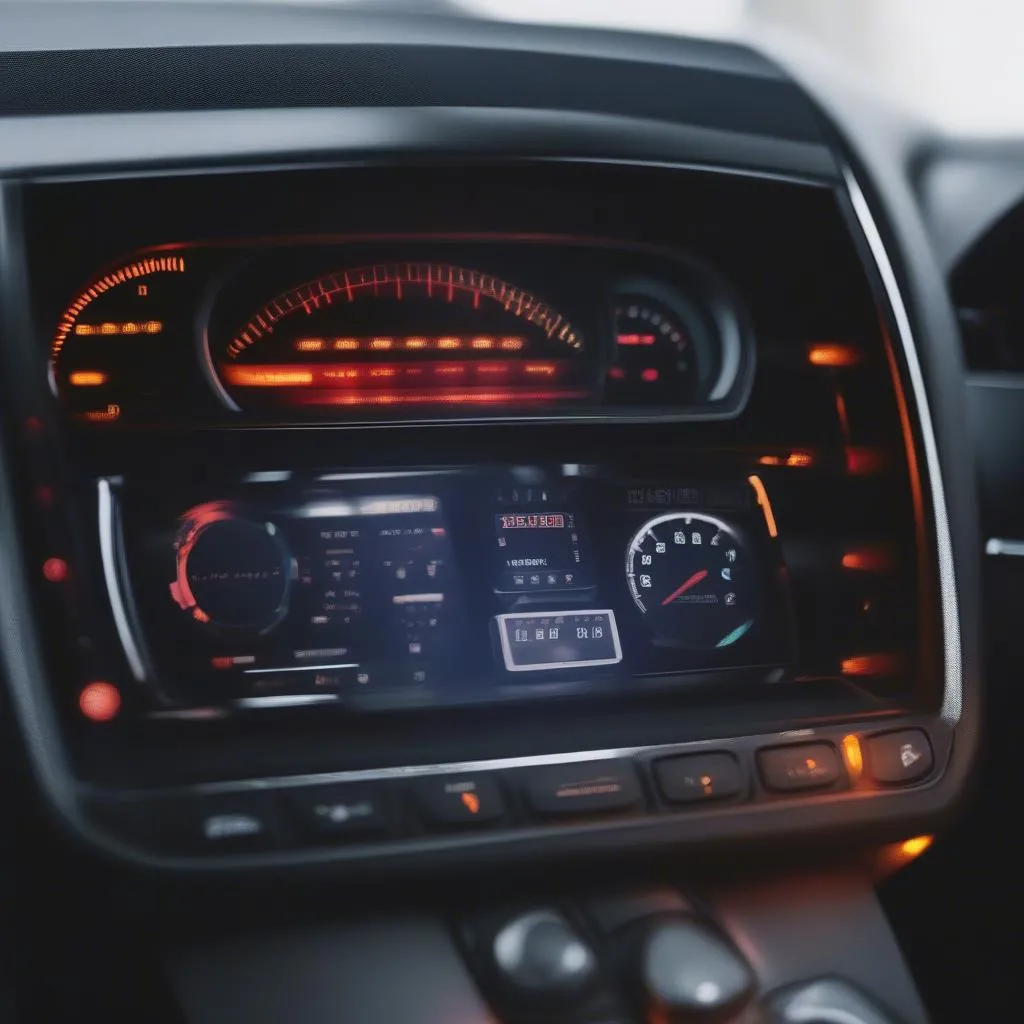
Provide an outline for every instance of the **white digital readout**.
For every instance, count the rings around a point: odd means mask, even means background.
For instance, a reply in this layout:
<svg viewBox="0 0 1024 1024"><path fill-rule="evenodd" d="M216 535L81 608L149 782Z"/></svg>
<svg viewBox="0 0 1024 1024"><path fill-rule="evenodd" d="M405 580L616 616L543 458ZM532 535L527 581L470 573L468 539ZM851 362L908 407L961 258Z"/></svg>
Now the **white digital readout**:
<svg viewBox="0 0 1024 1024"><path fill-rule="evenodd" d="M622 652L614 613L612 609L588 610L557 612L524 612L503 614L496 617L505 668L510 672L548 671L614 665L622 661Z"/></svg>

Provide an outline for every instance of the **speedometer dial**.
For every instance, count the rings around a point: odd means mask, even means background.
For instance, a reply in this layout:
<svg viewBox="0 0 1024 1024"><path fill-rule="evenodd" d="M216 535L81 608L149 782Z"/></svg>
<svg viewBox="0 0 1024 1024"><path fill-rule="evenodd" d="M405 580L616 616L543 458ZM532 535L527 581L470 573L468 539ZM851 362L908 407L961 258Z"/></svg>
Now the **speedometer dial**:
<svg viewBox="0 0 1024 1024"><path fill-rule="evenodd" d="M738 536L725 522L707 515L687 512L663 515L646 522L629 543L626 560L627 583L635 603L653 632L665 641L684 647L705 650L728 647L740 640L754 625L758 599L751 560Z"/></svg>
<svg viewBox="0 0 1024 1024"><path fill-rule="evenodd" d="M548 405L592 397L582 334L563 314L523 288L483 271L445 264L410 261L378 264L338 270L274 296L249 314L225 343L209 346L209 365L225 403L239 410L271 406L303 407L528 406Z"/></svg>

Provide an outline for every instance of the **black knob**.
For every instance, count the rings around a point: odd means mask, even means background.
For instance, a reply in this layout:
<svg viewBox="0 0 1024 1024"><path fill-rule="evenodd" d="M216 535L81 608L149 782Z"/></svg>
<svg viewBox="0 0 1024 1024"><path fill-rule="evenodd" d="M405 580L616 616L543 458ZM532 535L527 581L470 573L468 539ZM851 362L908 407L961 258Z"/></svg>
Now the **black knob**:
<svg viewBox="0 0 1024 1024"><path fill-rule="evenodd" d="M525 913L506 924L495 936L492 948L494 961L502 981L521 995L551 999L578 995L592 984L597 975L597 959L589 946L577 933L563 915L552 909L540 909Z"/></svg>
<svg viewBox="0 0 1024 1024"><path fill-rule="evenodd" d="M841 979L823 978L774 993L769 1002L771 1013L770 1020L777 1024L859 1024L895 1024L895 1019L863 993Z"/></svg>
<svg viewBox="0 0 1024 1024"><path fill-rule="evenodd" d="M657 1019L680 1024L684 1022L712 1022L727 1020L749 1000L754 987L754 977L748 964L721 938L697 920L679 918L660 922L649 932L643 947L641 966L641 982L647 1001L657 1012Z"/></svg>

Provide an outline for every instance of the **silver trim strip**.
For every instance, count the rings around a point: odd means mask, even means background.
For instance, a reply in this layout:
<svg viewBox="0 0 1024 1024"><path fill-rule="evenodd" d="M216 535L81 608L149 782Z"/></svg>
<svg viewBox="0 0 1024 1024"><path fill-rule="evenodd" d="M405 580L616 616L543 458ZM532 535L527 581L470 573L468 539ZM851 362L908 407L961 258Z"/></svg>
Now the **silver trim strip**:
<svg viewBox="0 0 1024 1024"><path fill-rule="evenodd" d="M311 671L321 671L354 668L358 668L360 663L337 663L333 664L303 665L274 668L267 668L245 669L243 674L272 674Z"/></svg>
<svg viewBox="0 0 1024 1024"><path fill-rule="evenodd" d="M121 590L117 567L114 499L109 479L101 478L97 481L100 554L108 597L115 622L115 626L129 667L137 682L145 682L147 678L145 663L130 626L127 610Z"/></svg>
<svg viewBox="0 0 1024 1024"><path fill-rule="evenodd" d="M951 537L940 462L926 388L908 314L900 292L898 282L883 241L866 199L851 170L844 165L842 172L853 209L877 268L892 311L914 397L921 433L931 495L935 530L943 630L945 679L941 718L955 725L961 717L963 701L963 671L957 587Z"/></svg>
<svg viewBox="0 0 1024 1024"><path fill-rule="evenodd" d="M986 541L985 554L992 556L1001 556L1024 557L1024 541L1000 538L991 538Z"/></svg>
<svg viewBox="0 0 1024 1024"><path fill-rule="evenodd" d="M270 695L258 697L239 698L235 702L236 706L242 708L268 708L288 707L312 705L337 702L338 698L337 694L304 694L302 695Z"/></svg>

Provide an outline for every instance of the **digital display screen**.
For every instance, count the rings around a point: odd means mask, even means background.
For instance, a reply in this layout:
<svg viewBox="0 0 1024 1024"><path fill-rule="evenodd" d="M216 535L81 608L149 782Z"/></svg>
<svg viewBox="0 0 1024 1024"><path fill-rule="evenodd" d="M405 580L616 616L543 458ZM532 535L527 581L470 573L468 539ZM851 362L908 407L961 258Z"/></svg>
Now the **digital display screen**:
<svg viewBox="0 0 1024 1024"><path fill-rule="evenodd" d="M501 615L497 618L505 667L510 672L545 671L618 664L623 658L614 612L610 609L556 613L542 612Z"/></svg>
<svg viewBox="0 0 1024 1024"><path fill-rule="evenodd" d="M502 512L495 515L495 526L500 567L496 588L499 592L508 593L580 589L587 585L580 531L575 513L561 510L541 511Z"/></svg>
<svg viewBox="0 0 1024 1024"><path fill-rule="evenodd" d="M357 710L380 710L534 699L550 686L553 694L633 691L684 683L696 674L749 671L765 675L786 661L787 603L770 586L763 547L770 544L759 504L745 480L728 484L644 487L605 474L599 467L488 467L332 474L252 473L210 493L203 485L115 484L122 534L109 548L126 552L114 601L123 603L136 630L124 639L166 706L229 705L246 709L335 703Z"/></svg>

